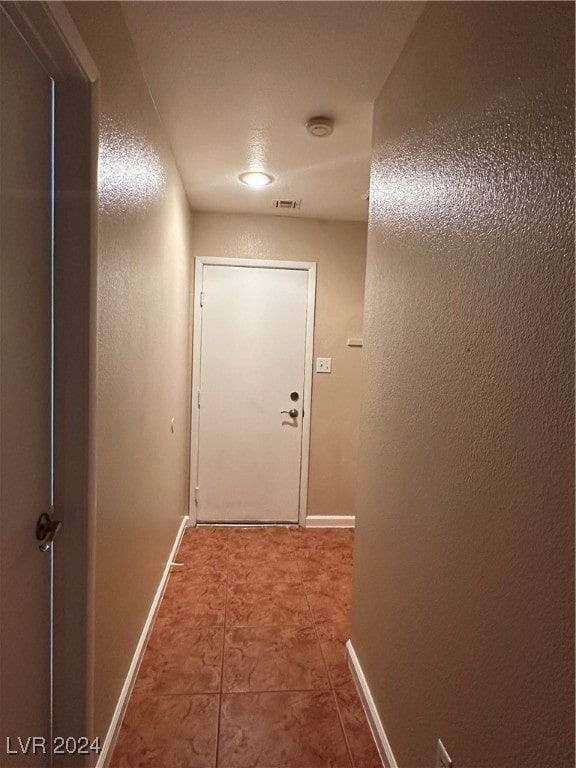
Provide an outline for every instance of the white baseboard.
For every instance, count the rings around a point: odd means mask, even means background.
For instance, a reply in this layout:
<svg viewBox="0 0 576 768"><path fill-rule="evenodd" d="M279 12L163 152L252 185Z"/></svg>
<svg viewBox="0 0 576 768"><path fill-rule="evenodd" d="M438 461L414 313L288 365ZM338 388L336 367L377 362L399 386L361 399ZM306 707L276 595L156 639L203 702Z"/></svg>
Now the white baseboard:
<svg viewBox="0 0 576 768"><path fill-rule="evenodd" d="M95 768L106 768L112 753L136 678L158 608L166 586L171 566L179 547L181 539L188 522L188 516L185 516L182 520L173 546L169 556L160 582L151 605L147 618L137 645L105 739Z"/></svg>
<svg viewBox="0 0 576 768"><path fill-rule="evenodd" d="M383 764L389 768L399 768L394 756L389 742L376 707L375 703L356 653L350 640L346 643L347 658L352 675L378 750Z"/></svg>
<svg viewBox="0 0 576 768"><path fill-rule="evenodd" d="M306 527L343 528L355 528L355 516L314 516L306 516Z"/></svg>

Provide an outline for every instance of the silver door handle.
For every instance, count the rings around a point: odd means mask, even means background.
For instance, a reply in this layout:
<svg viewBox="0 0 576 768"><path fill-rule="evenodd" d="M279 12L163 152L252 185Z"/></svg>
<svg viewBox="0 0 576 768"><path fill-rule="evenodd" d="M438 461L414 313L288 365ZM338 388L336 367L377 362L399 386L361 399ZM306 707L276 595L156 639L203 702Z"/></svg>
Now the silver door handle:
<svg viewBox="0 0 576 768"><path fill-rule="evenodd" d="M283 414L287 414L292 418L296 418L298 415L298 410L294 408L293 408L289 410L283 410L279 413Z"/></svg>
<svg viewBox="0 0 576 768"><path fill-rule="evenodd" d="M62 521L53 520L47 513L42 513L37 521L36 534L36 538L40 541L39 548L42 552L48 551L52 546L55 536L58 534L62 527Z"/></svg>

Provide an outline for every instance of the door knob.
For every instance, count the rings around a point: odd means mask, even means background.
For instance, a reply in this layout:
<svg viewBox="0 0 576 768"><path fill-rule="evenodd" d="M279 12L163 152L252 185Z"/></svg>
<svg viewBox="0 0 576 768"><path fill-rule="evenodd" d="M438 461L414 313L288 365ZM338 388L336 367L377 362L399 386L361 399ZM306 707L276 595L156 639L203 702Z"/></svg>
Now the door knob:
<svg viewBox="0 0 576 768"><path fill-rule="evenodd" d="M292 418L296 418L298 415L298 410L295 408L293 408L289 410L283 410L279 413L286 414L287 414Z"/></svg>
<svg viewBox="0 0 576 768"><path fill-rule="evenodd" d="M36 533L36 537L40 542L39 549L44 552L50 549L53 543L54 538L58 534L62 527L62 523L63 522L51 519L47 513L42 513L37 522Z"/></svg>

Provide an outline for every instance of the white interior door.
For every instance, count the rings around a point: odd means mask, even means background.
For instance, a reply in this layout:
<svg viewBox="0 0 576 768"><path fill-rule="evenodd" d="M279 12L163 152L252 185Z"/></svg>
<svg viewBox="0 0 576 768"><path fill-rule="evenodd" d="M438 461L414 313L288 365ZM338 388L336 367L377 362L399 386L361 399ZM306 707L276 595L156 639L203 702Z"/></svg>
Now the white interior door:
<svg viewBox="0 0 576 768"><path fill-rule="evenodd" d="M0 396L1 419L0 440L0 765L45 768L50 762L51 563L52 551L40 552L35 527L40 514L51 512L51 282L52 278L51 251L51 146L52 82L0 9Z"/></svg>
<svg viewBox="0 0 576 768"><path fill-rule="evenodd" d="M197 489L196 493L198 522L297 522L299 517L300 486L303 436L303 414L309 302L309 269L266 268L255 261L245 266L203 264L201 271L200 352L197 400L198 416Z"/></svg>

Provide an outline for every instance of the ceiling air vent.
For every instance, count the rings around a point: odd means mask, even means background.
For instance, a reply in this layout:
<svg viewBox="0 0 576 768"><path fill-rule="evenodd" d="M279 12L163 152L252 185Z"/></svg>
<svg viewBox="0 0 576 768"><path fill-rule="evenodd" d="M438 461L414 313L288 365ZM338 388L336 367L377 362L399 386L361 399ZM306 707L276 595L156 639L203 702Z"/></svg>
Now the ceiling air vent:
<svg viewBox="0 0 576 768"><path fill-rule="evenodd" d="M277 209L292 210L300 209L301 205L301 200L279 199L275 199L271 202L273 203L273 207Z"/></svg>

